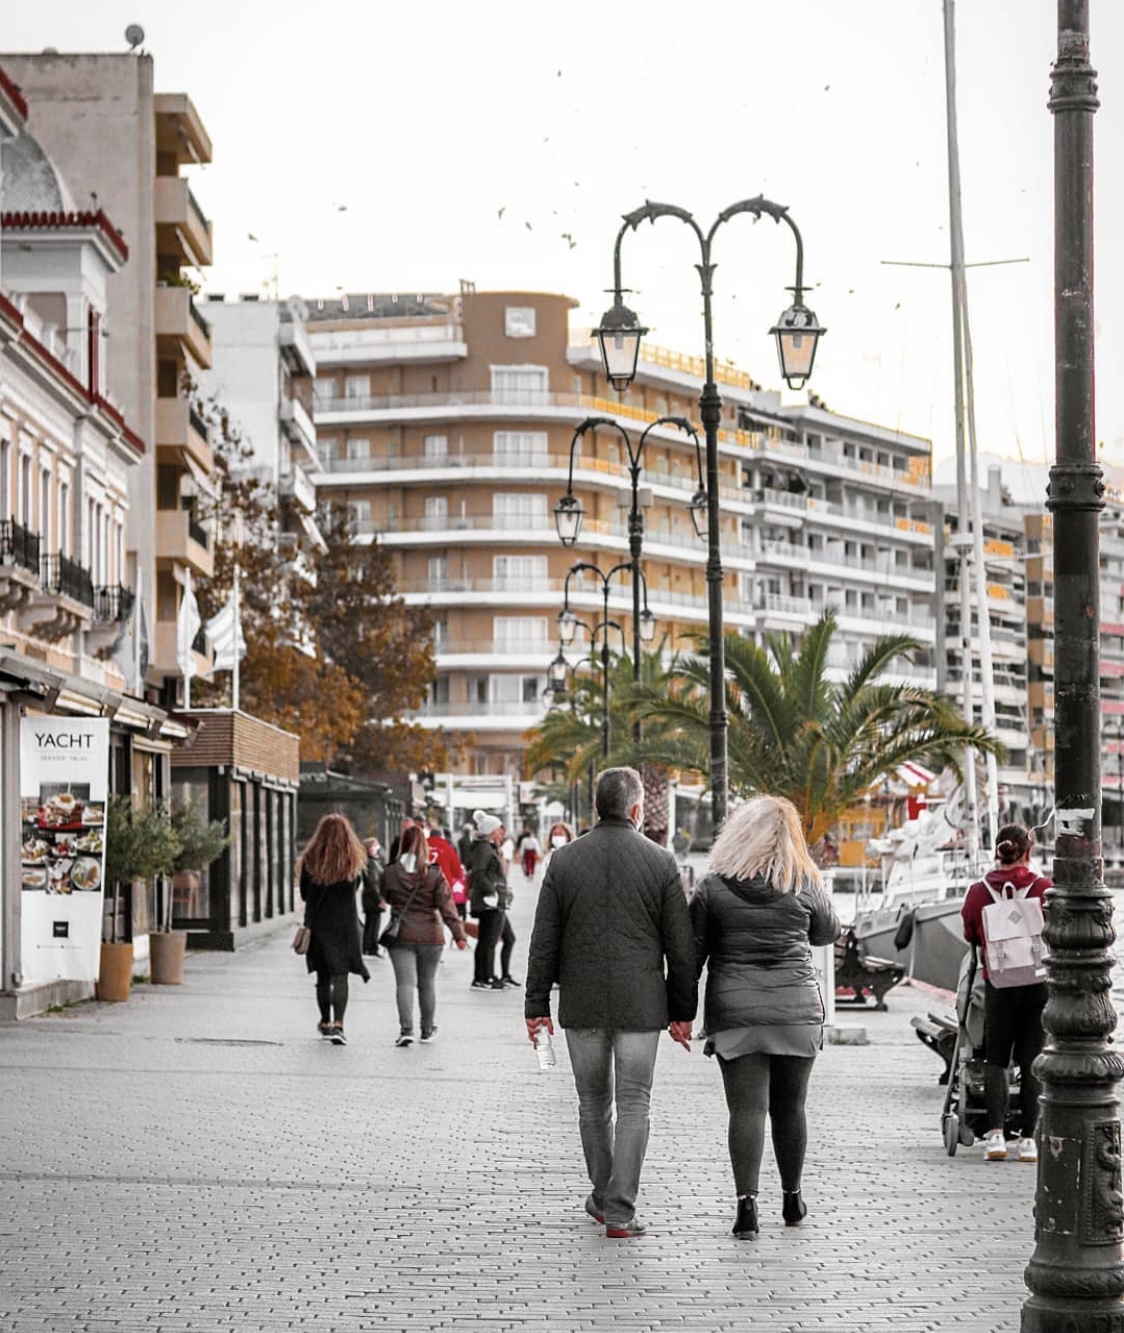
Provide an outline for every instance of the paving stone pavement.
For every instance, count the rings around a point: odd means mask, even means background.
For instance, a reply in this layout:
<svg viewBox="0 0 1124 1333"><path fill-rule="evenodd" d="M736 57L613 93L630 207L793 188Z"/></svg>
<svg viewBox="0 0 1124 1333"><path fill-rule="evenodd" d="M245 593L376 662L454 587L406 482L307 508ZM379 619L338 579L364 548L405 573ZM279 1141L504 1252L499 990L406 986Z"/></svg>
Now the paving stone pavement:
<svg viewBox="0 0 1124 1333"><path fill-rule="evenodd" d="M542 1074L522 1026L522 992L470 991L471 956L449 950L439 974L439 1042L398 1050L391 965L374 959L369 987L353 980L347 1048L318 1039L312 981L289 949L290 923L232 955L190 955L182 988L136 987L126 1005L89 1004L0 1029L0 1330L4 1333L246 1333L449 1330L477 1333L735 1329L995 1333L1019 1328L1036 1171L1018 1163L984 1164L979 1147L947 1157L940 1134L939 1061L915 1039L908 1017L931 1006L925 995L898 988L885 1014L840 1009L840 1023L865 1026L870 1045L827 1047L817 1065L809 1100L808 1220L799 1229L782 1226L778 1181L767 1149L758 1241L732 1239L733 1205L720 1078L714 1063L664 1040L657 1068L651 1141L639 1209L652 1228L642 1240L609 1242L583 1212L584 1178L564 1039L557 1041L558 1069ZM521 978L535 891L518 877L516 974Z"/></svg>

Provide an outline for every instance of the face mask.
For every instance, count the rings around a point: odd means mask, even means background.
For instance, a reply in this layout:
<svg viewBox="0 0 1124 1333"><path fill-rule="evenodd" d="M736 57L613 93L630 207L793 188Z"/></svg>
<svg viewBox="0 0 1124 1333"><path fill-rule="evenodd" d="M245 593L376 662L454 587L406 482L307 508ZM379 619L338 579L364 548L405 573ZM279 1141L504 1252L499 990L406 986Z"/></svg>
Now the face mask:
<svg viewBox="0 0 1124 1333"><path fill-rule="evenodd" d="M554 848L558 848L566 845L568 840L564 834L556 834L551 836L551 846Z"/></svg>
<svg viewBox="0 0 1124 1333"><path fill-rule="evenodd" d="M417 860L416 855L412 852L408 852L401 855L399 859L403 870L407 873L413 873L416 868Z"/></svg>

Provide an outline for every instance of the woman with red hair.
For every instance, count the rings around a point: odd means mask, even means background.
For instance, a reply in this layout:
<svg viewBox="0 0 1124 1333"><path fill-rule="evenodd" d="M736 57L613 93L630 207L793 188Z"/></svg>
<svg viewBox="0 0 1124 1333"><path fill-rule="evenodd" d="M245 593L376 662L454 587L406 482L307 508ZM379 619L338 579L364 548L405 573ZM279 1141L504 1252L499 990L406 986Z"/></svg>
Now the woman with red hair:
<svg viewBox="0 0 1124 1333"><path fill-rule="evenodd" d="M316 973L316 995L320 1012L319 1035L338 1045L347 1044L342 1023L348 1002L349 974L353 972L369 982L369 974L363 961L356 898L357 887L367 863L367 852L349 820L341 814L325 814L298 862L300 893L306 904L305 922L312 935L306 959L308 971Z"/></svg>

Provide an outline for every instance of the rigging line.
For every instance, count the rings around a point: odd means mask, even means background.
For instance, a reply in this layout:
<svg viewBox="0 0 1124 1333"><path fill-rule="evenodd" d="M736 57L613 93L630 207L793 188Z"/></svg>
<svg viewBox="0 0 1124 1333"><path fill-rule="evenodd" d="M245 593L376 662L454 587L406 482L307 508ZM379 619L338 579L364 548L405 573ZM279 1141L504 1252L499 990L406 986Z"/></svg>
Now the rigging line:
<svg viewBox="0 0 1124 1333"><path fill-rule="evenodd" d="M966 262L959 266L965 269L1027 263L1031 262L1029 257L1018 257L988 261ZM894 266L939 269L947 271L951 268L951 264L916 261L880 260L882 266Z"/></svg>

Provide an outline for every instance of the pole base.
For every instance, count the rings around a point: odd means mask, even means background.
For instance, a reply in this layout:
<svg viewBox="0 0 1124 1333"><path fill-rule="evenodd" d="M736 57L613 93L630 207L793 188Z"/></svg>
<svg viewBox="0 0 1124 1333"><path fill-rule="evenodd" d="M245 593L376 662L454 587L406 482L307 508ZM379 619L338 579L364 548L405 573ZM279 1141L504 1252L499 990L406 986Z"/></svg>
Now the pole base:
<svg viewBox="0 0 1124 1333"><path fill-rule="evenodd" d="M1041 1296L1032 1296L1022 1307L1020 1333L1124 1333L1124 1303L1119 1299L1083 1300L1072 1297L1049 1298Z"/></svg>

